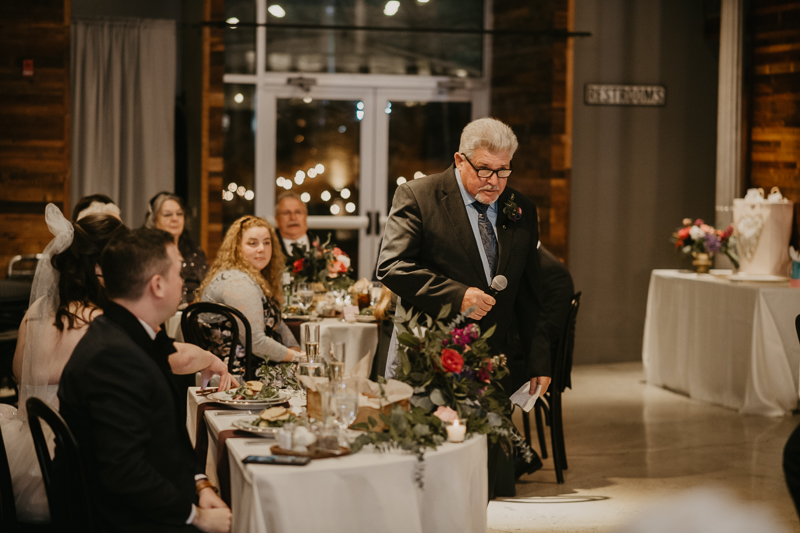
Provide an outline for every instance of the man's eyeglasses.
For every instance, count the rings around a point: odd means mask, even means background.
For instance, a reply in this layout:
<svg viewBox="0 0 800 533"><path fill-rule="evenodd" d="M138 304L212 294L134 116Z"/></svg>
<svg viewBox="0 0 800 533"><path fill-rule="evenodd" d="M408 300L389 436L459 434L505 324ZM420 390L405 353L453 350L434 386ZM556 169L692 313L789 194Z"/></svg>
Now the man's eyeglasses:
<svg viewBox="0 0 800 533"><path fill-rule="evenodd" d="M498 169L496 170L484 168L479 169L474 166L465 154L461 153L461 154L474 170L479 178L487 179L496 173L499 179L507 179L512 173L512 169Z"/></svg>

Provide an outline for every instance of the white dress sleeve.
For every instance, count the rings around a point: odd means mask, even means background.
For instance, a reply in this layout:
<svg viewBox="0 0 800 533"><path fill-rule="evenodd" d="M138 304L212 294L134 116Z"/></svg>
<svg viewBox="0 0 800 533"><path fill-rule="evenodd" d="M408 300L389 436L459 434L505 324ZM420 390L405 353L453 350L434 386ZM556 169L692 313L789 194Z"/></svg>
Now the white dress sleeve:
<svg viewBox="0 0 800 533"><path fill-rule="evenodd" d="M248 318L252 332L252 351L254 355L273 361L283 361L286 355L287 348L265 334L264 310L263 305L263 293L259 285L245 273L237 270L228 270L219 273L202 294L202 300L226 304L240 311ZM242 335L244 331L242 323L237 319Z"/></svg>

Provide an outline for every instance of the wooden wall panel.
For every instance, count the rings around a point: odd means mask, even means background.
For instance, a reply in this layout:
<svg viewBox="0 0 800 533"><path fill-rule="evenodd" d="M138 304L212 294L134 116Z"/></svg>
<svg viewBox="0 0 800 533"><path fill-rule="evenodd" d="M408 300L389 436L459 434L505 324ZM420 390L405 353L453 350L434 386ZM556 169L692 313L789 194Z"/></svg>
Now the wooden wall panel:
<svg viewBox="0 0 800 533"><path fill-rule="evenodd" d="M566 261L568 253L568 227L570 198L572 97L572 39L554 36L553 31L572 31L574 7L572 0L543 0L535 3L522 0L507 0L494 3L494 29L526 30L543 32L538 35L498 35L494 37L493 55L491 115L512 126L521 146L513 158L514 174L509 184L534 200L539 211L541 240L553 253Z"/></svg>
<svg viewBox="0 0 800 533"><path fill-rule="evenodd" d="M225 67L224 40L224 29L215 27L205 26L203 30L203 71L202 124L201 201L201 243L210 261L215 257L222 240L222 208L223 154L224 139L222 128L222 119L224 112L224 86L223 79ZM205 21L225 20L225 0L205 0Z"/></svg>
<svg viewBox="0 0 800 533"><path fill-rule="evenodd" d="M748 162L749 174L746 181L748 187L758 187L768 190L777 185L785 196L795 202L795 225L791 242L796 248L800 240L800 172L798 166L800 152L800 3L774 0L754 0L752 4L751 51L752 62L750 66L750 123L748 149Z"/></svg>
<svg viewBox="0 0 800 533"><path fill-rule="evenodd" d="M40 0L36 2L0 2L0 270L4 278L9 260L16 254L40 253L52 238L44 221L44 206L51 201L68 213L70 184L70 71L69 66L70 44L70 12L68 0ZM23 76L23 60L33 60L33 76Z"/></svg>

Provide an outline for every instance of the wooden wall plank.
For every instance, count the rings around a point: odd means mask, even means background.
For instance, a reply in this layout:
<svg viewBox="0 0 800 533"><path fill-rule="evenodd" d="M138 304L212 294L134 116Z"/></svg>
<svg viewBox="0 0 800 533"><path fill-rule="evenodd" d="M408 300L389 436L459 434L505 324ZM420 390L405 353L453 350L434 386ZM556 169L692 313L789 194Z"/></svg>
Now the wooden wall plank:
<svg viewBox="0 0 800 533"><path fill-rule="evenodd" d="M0 2L0 134L0 268L5 276L8 262L13 255L41 252L52 237L44 222L44 206L51 201L67 213L69 209L70 169L70 29L69 0L38 0L34 2ZM22 66L26 59L33 60L33 76L23 76Z"/></svg>
<svg viewBox="0 0 800 533"><path fill-rule="evenodd" d="M751 79L750 101L751 117L747 155L749 171L746 181L748 187L764 188L767 192L776 185L785 196L795 202L796 211L792 244L797 248L800 231L797 214L800 210L800 171L797 166L800 159L800 65L800 2L779 2L768 0L754 0L752 4L751 28L752 58L749 75Z"/></svg>
<svg viewBox="0 0 800 533"><path fill-rule="evenodd" d="M510 185L534 200L539 211L541 240L553 253L566 261L568 254L569 191L571 170L572 123L572 41L564 38L499 35L494 37L491 115L512 126L521 145L514 157L514 174ZM496 29L561 30L571 31L573 26L574 7L572 0L548 0L534 3L521 0L507 0L494 3L494 21Z"/></svg>

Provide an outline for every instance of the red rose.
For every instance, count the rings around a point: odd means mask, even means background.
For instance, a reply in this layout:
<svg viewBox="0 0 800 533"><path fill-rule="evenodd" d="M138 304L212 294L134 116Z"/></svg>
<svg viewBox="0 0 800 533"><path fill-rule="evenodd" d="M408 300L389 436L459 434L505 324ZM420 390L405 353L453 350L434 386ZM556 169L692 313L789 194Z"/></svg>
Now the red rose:
<svg viewBox="0 0 800 533"><path fill-rule="evenodd" d="M298 273L303 269L304 265L304 259L299 259L293 262L293 273Z"/></svg>
<svg viewBox="0 0 800 533"><path fill-rule="evenodd" d="M677 232L677 234L679 239L683 240L687 239L690 235L690 227L685 227L681 229Z"/></svg>
<svg viewBox="0 0 800 533"><path fill-rule="evenodd" d="M441 361L443 368L447 371L456 373L460 373L464 363L463 358L456 350L446 348L442 350Z"/></svg>

